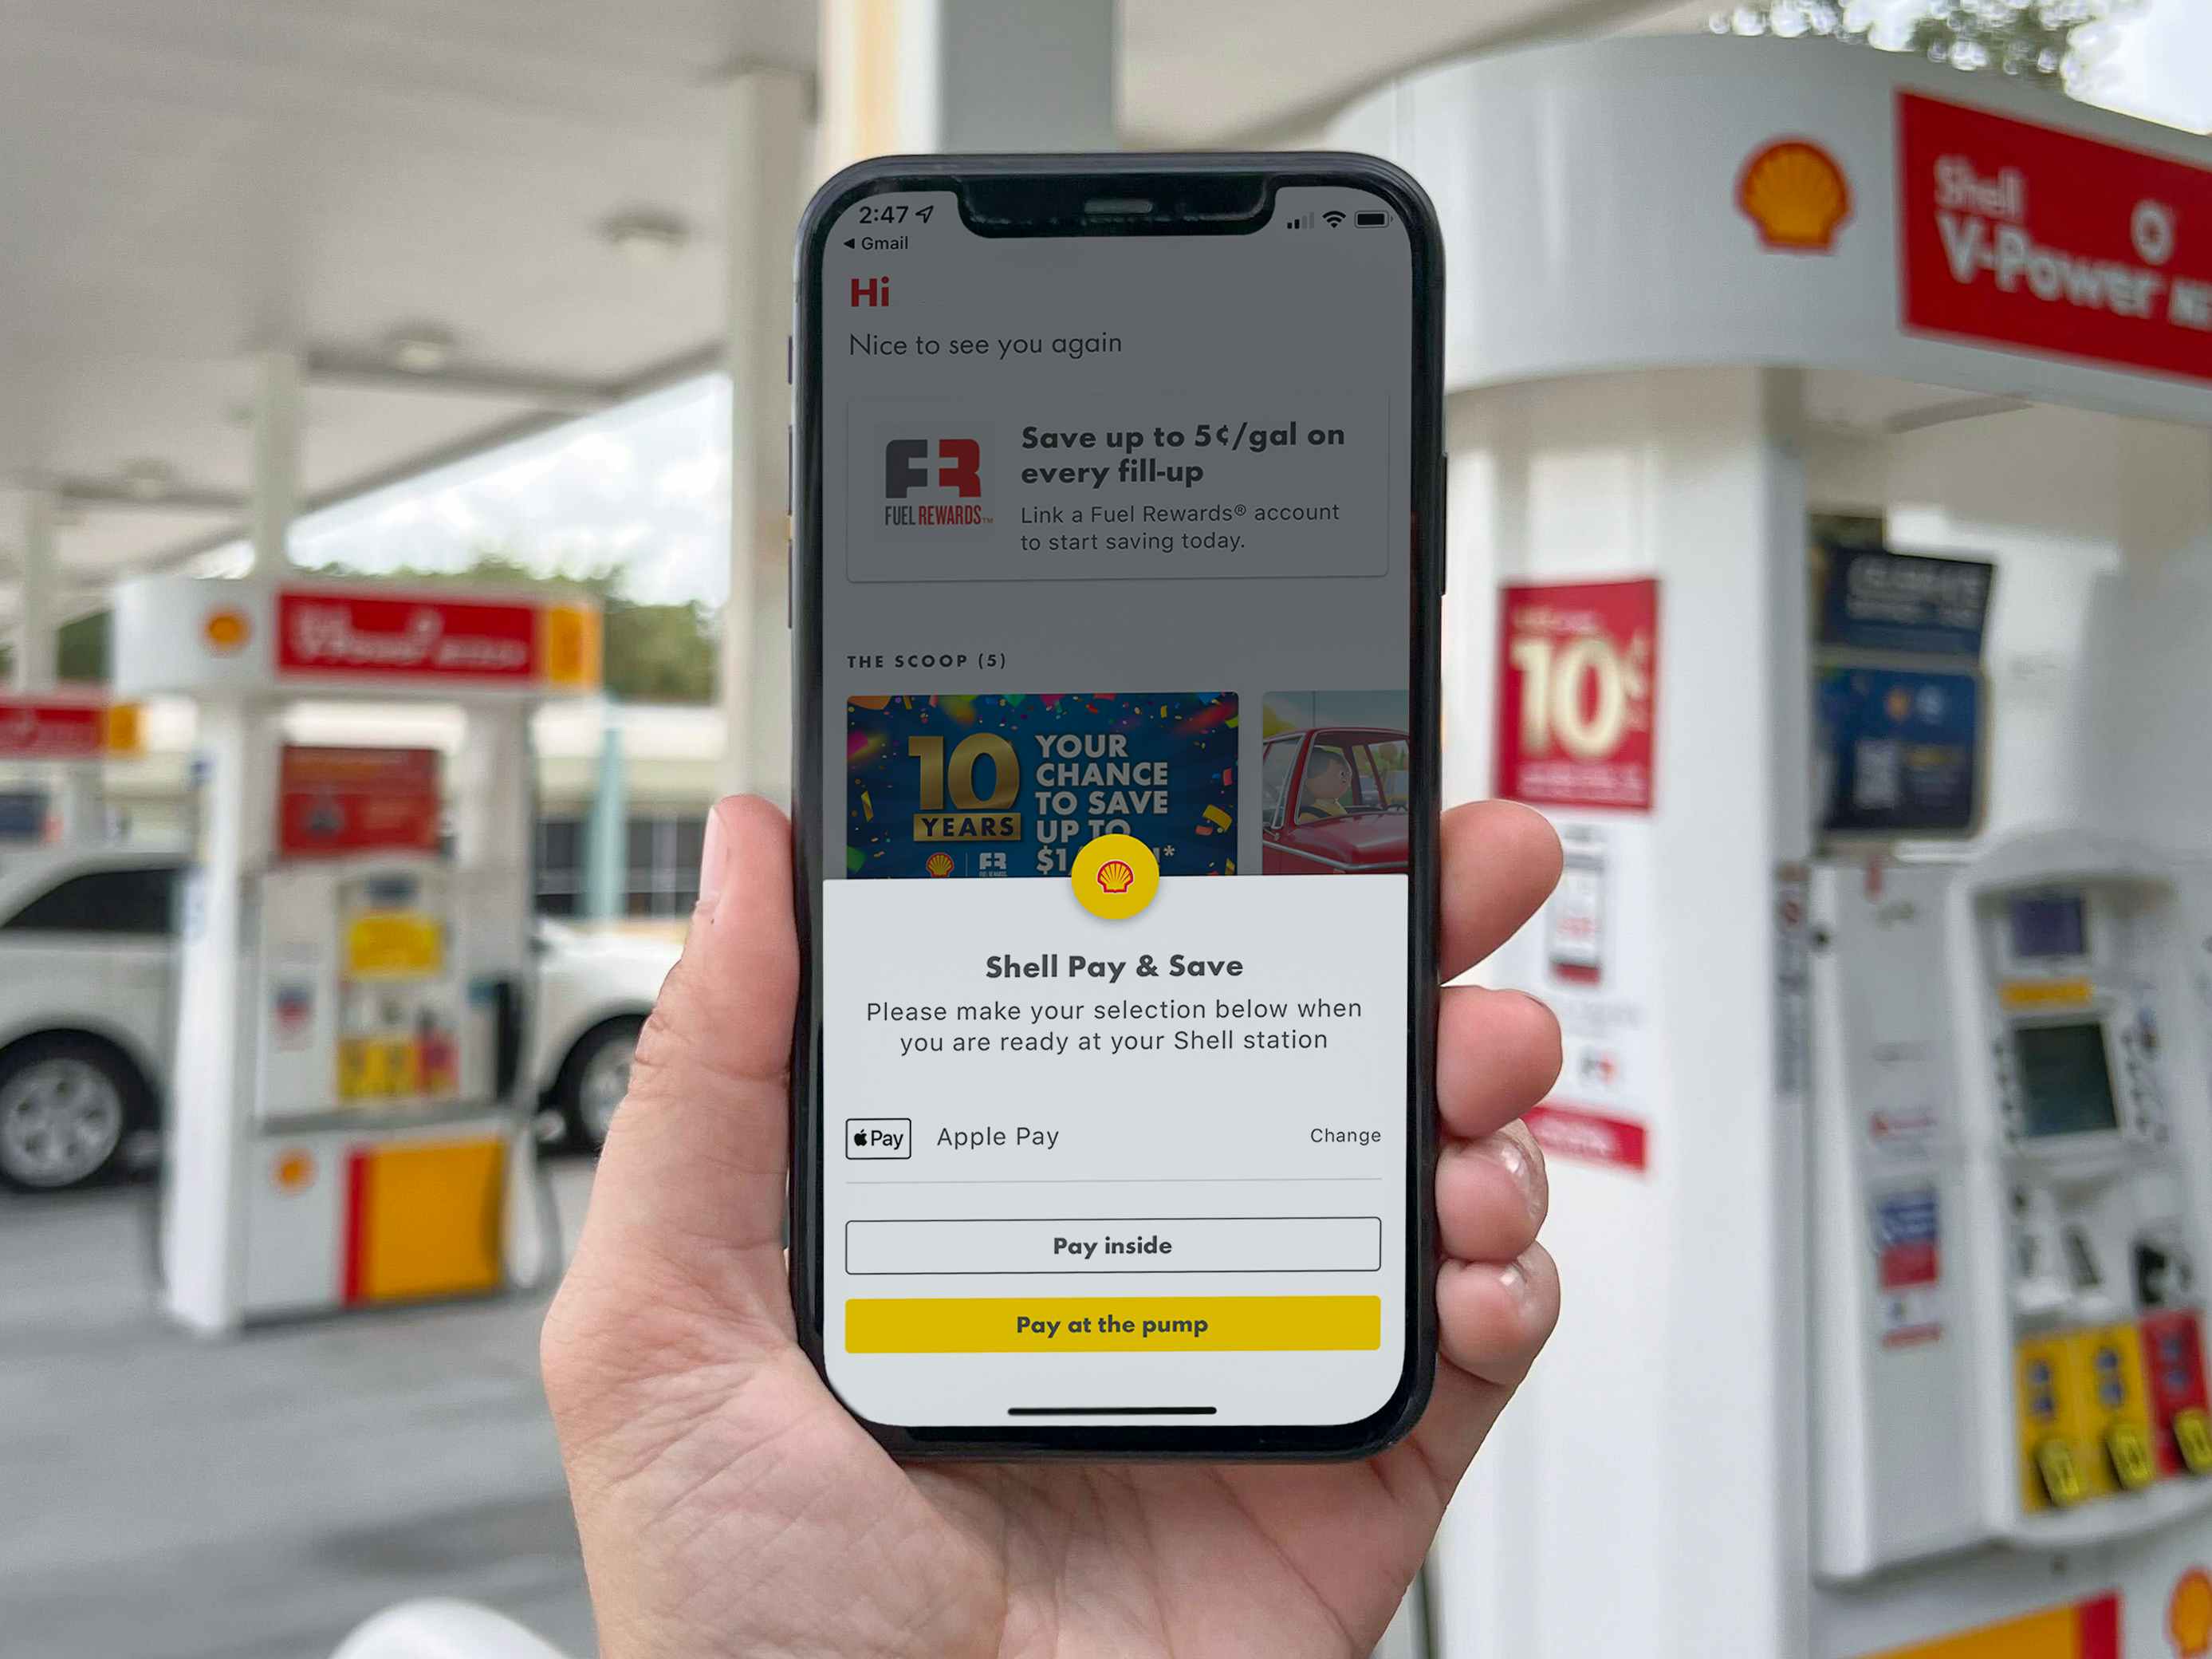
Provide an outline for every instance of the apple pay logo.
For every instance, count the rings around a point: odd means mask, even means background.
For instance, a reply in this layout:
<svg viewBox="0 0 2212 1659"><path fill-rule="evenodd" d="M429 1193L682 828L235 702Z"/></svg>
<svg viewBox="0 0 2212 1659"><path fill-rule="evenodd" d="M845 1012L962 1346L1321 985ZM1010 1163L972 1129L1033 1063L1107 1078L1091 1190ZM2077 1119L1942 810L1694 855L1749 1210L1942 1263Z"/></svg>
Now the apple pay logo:
<svg viewBox="0 0 2212 1659"><path fill-rule="evenodd" d="M911 1158L912 1142L911 1121L906 1117L890 1118L848 1118L845 1124L845 1152L847 1158L860 1160L904 1159Z"/></svg>

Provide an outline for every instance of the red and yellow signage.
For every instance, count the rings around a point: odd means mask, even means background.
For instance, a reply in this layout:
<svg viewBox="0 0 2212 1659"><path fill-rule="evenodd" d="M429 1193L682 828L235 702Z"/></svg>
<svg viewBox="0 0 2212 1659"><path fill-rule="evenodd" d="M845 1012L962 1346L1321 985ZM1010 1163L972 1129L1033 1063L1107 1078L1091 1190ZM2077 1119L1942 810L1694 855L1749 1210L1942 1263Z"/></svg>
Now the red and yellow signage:
<svg viewBox="0 0 2212 1659"><path fill-rule="evenodd" d="M1869 1656L1867 1659L2121 1659L2121 1602L2118 1595L2108 1593L2074 1606L2053 1608L1971 1632Z"/></svg>
<svg viewBox="0 0 2212 1659"><path fill-rule="evenodd" d="M280 675L380 679L431 678L485 684L544 684L583 690L597 684L600 674L600 629L598 611L591 606L443 597L433 594L381 594L342 590L284 587L276 592L276 667Z"/></svg>
<svg viewBox="0 0 2212 1659"><path fill-rule="evenodd" d="M1738 178L1737 206L1755 226L1762 246L1771 251L1804 253L1832 252L1838 230L1851 215L1854 202L1844 168L1825 148L1807 138L1776 139L1751 155Z"/></svg>
<svg viewBox="0 0 2212 1659"><path fill-rule="evenodd" d="M2212 380L2212 169L1903 90L1897 96L1903 325L1906 329L2199 380Z"/></svg>
<svg viewBox="0 0 2212 1659"><path fill-rule="evenodd" d="M434 749L287 745L280 758L278 852L287 857L336 855L380 850L434 852L439 845L441 755Z"/></svg>
<svg viewBox="0 0 2212 1659"><path fill-rule="evenodd" d="M277 593L276 662L280 672L327 676L423 676L486 681L526 681L537 677L539 665L538 606L528 604L448 600L424 596L391 597L282 589Z"/></svg>
<svg viewBox="0 0 2212 1659"><path fill-rule="evenodd" d="M363 1147L348 1158L347 1226L343 1294L348 1305L488 1292L498 1288L503 1277L502 1224L507 1154L503 1141L489 1138Z"/></svg>
<svg viewBox="0 0 2212 1659"><path fill-rule="evenodd" d="M1525 1114L1523 1121L1547 1154L1642 1172L1649 1166L1648 1128L1639 1122L1549 1099Z"/></svg>
<svg viewBox="0 0 2212 1659"><path fill-rule="evenodd" d="M1506 585L1501 592L1495 793L1504 798L1543 805L1649 811L1653 805L1655 706L1657 671L1658 583L1644 579L1615 582Z"/></svg>
<svg viewBox="0 0 2212 1659"><path fill-rule="evenodd" d="M108 751L108 724L106 707L100 702L33 698L0 698L0 758L59 761L98 759Z"/></svg>

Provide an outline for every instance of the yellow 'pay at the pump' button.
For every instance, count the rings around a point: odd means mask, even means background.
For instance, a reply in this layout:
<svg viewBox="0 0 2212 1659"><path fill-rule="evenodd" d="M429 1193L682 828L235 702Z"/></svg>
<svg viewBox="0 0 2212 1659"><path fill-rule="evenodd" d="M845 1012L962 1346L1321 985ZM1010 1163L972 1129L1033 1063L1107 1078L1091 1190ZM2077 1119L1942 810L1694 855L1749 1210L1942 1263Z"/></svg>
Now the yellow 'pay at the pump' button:
<svg viewBox="0 0 2212 1659"><path fill-rule="evenodd" d="M1372 1350L1381 1347L1381 1300L1374 1296L1247 1296L1139 1297L862 1298L846 1302L845 1348L849 1353L957 1353L1075 1352L1256 1352Z"/></svg>

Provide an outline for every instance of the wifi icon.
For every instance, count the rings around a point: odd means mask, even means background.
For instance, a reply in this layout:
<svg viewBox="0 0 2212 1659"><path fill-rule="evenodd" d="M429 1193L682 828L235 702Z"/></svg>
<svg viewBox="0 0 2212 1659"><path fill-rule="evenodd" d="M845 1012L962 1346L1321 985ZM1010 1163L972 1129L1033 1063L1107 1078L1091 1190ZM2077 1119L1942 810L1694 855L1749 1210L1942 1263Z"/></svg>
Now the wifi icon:
<svg viewBox="0 0 2212 1659"><path fill-rule="evenodd" d="M1322 216L1325 223L1331 228L1340 228L1345 222L1348 216L1344 210L1330 210L1322 213Z"/></svg>

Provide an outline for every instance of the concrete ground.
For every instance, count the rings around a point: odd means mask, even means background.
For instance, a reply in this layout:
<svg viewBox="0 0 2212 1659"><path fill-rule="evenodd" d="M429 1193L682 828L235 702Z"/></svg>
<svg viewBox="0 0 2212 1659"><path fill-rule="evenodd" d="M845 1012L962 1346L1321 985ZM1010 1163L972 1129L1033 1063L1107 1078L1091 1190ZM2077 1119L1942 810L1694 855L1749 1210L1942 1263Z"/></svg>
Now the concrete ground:
<svg viewBox="0 0 2212 1659"><path fill-rule="evenodd" d="M191 1339L158 1318L148 1268L150 1185L55 1198L0 1196L0 1656L38 1659L325 1659L354 1625L392 1601L433 1593L471 1597L508 1613L580 1659L594 1650L579 1553L536 1365L543 1295L279 1327L222 1344ZM590 1191L589 1163L557 1158L552 1165L564 1231L572 1242Z"/></svg>

